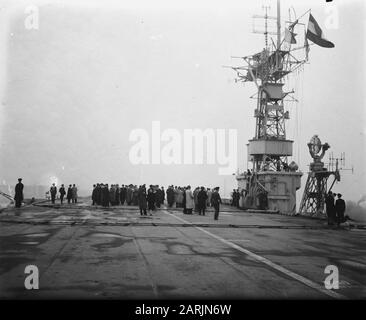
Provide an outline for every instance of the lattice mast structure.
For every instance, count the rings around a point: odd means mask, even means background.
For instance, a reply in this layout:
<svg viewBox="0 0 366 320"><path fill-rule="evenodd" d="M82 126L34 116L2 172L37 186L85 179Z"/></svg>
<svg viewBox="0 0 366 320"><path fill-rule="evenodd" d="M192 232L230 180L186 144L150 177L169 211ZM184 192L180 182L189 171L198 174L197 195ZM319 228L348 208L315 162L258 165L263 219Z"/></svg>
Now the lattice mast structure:
<svg viewBox="0 0 366 320"><path fill-rule="evenodd" d="M345 164L345 153L341 153L340 157L334 157L333 153L329 154L329 161L327 166L322 160L327 150L330 149L330 145L327 143L322 144L320 138L316 135L314 135L308 144L309 152L313 160L310 164L309 171L303 195L300 205L299 213L303 215L316 216L318 217L325 216L325 199L328 193L331 192L335 183L341 180L340 170L352 170L353 174L353 167L350 169L344 168Z"/></svg>
<svg viewBox="0 0 366 320"><path fill-rule="evenodd" d="M265 22L265 29L263 33L265 37L265 46L262 51L252 55L241 57L235 57L245 61L246 66L232 67L237 73L237 81L246 82L254 82L257 89L257 104L253 114L256 120L255 134L248 144L248 159L252 164L252 171L237 175L238 184L242 194L242 206L249 208L270 209L293 214L296 210L296 190L300 188L301 178L302 173L298 171L298 166L295 162L288 163L288 157L292 155L293 141L286 138L286 122L289 118L289 112L285 110L284 102L293 99L291 95L294 91L284 92L285 78L307 61L307 57L301 60L293 54L293 50L298 50L306 47L291 48L291 42L287 43L281 36L281 16L280 1L277 0L277 17L268 16L267 11L268 7L264 7L266 11L264 18ZM274 33L268 30L268 19L276 20L277 29ZM289 22L288 31L292 32L295 26L303 25L297 22ZM271 45L268 44L268 34L276 34L276 44L271 38ZM253 16L258 19L261 16Z"/></svg>

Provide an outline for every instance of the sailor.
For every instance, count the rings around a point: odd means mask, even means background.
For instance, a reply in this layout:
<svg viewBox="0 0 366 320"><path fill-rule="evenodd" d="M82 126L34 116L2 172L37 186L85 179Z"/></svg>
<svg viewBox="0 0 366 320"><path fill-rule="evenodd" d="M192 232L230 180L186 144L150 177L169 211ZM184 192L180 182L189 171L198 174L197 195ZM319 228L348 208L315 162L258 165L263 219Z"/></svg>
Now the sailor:
<svg viewBox="0 0 366 320"><path fill-rule="evenodd" d="M217 188L214 188L214 192L212 194L211 202L213 207L214 207L215 212L214 215L214 219L217 220L218 220L220 205L222 203L221 198L219 192L219 187L215 187Z"/></svg>
<svg viewBox="0 0 366 320"><path fill-rule="evenodd" d="M18 182L15 187L15 194L14 198L15 202L15 206L16 208L20 208L21 206L21 204L24 198L23 196L23 192L24 186L21 181L22 181L22 178L18 178Z"/></svg>
<svg viewBox="0 0 366 320"><path fill-rule="evenodd" d="M65 189L64 184L62 184L59 190L60 196L60 200L62 205L63 204L63 200L66 193Z"/></svg>
<svg viewBox="0 0 366 320"><path fill-rule="evenodd" d="M344 213L345 213L346 206L345 201L341 198L342 196L339 192L337 195L338 198L335 203L336 220L338 226L345 221Z"/></svg>
<svg viewBox="0 0 366 320"><path fill-rule="evenodd" d="M57 186L56 188L55 184L54 182L50 188L51 200L54 205L55 201L55 200L57 192Z"/></svg>

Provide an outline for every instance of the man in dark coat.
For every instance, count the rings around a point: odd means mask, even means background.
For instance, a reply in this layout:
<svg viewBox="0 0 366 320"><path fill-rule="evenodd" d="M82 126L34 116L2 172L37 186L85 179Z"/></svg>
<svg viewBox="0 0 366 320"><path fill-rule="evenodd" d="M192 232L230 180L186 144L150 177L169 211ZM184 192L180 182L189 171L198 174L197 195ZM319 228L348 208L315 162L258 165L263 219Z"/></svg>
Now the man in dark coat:
<svg viewBox="0 0 366 320"><path fill-rule="evenodd" d="M341 198L342 196L339 192L337 195L338 198L335 203L336 220L338 226L345 221L344 215L346 207L345 201Z"/></svg>
<svg viewBox="0 0 366 320"><path fill-rule="evenodd" d="M20 178L19 177L18 182L15 187L15 194L14 198L15 202L15 206L16 208L20 208L21 206L21 204L24 198L23 193L24 186L21 181L23 180Z"/></svg>
<svg viewBox="0 0 366 320"><path fill-rule="evenodd" d="M162 198L162 202L160 203L164 204L165 200L165 192L164 187L161 187Z"/></svg>
<svg viewBox="0 0 366 320"><path fill-rule="evenodd" d="M148 209L151 216L152 214L152 212L155 211L156 194L153 189L152 185L150 185L150 189L149 187L147 197Z"/></svg>
<svg viewBox="0 0 366 320"><path fill-rule="evenodd" d="M328 218L328 225L333 225L335 220L335 211L334 196L332 192L330 190L325 200L326 209L326 213Z"/></svg>
<svg viewBox="0 0 366 320"><path fill-rule="evenodd" d="M97 205L101 205L101 183L97 183L96 190L96 199L95 201Z"/></svg>
<svg viewBox="0 0 366 320"><path fill-rule="evenodd" d="M120 191L120 201L121 205L124 205L126 198L126 192L127 190L125 186L123 184Z"/></svg>
<svg viewBox="0 0 366 320"><path fill-rule="evenodd" d="M70 184L67 191L67 196L68 204L70 204L72 197L72 185Z"/></svg>
<svg viewBox="0 0 366 320"><path fill-rule="evenodd" d="M77 203L78 194L77 193L78 190L75 184L73 184L72 189L72 201L73 203Z"/></svg>
<svg viewBox="0 0 366 320"><path fill-rule="evenodd" d="M203 214L204 216L205 214L206 205L207 199L208 197L204 187L202 186L200 191L198 192L197 197L198 205L199 215Z"/></svg>
<svg viewBox="0 0 366 320"><path fill-rule="evenodd" d="M166 192L167 194L167 198L168 206L171 208L172 207L174 203L175 193L173 187L174 186L170 186L170 188L169 186Z"/></svg>
<svg viewBox="0 0 366 320"><path fill-rule="evenodd" d="M131 205L133 196L133 192L132 185L130 185L127 187L126 194L126 199L127 205Z"/></svg>
<svg viewBox="0 0 366 320"><path fill-rule="evenodd" d="M107 207L109 207L109 203L110 201L109 196L110 194L108 184L105 184L102 190L103 195L102 196L102 206Z"/></svg>
<svg viewBox="0 0 366 320"><path fill-rule="evenodd" d="M140 185L138 192L138 198L140 213L140 215L147 215L147 207L146 190L145 185L141 186Z"/></svg>
<svg viewBox="0 0 366 320"><path fill-rule="evenodd" d="M217 187L214 189L214 193L213 191L211 199L212 206L213 206L215 211L214 218L216 220L218 220L220 205L222 203L221 198L219 194L219 187Z"/></svg>
<svg viewBox="0 0 366 320"><path fill-rule="evenodd" d="M93 206L96 205L97 201L97 187L94 183L92 193L92 204Z"/></svg>
<svg viewBox="0 0 366 320"><path fill-rule="evenodd" d="M135 185L133 188L132 197L132 201L133 205L137 206L138 204L138 187Z"/></svg>
<svg viewBox="0 0 366 320"><path fill-rule="evenodd" d="M119 184L116 184L115 189L115 205L119 205L120 203L120 189Z"/></svg>
<svg viewBox="0 0 366 320"><path fill-rule="evenodd" d="M50 188L51 200L54 205L55 201L55 200L57 192L57 186L56 188L55 184L54 182Z"/></svg>
<svg viewBox="0 0 366 320"><path fill-rule="evenodd" d="M156 193L156 207L159 208L160 208L160 207L163 202L163 195L162 190L158 187L160 186L157 186Z"/></svg>
<svg viewBox="0 0 366 320"><path fill-rule="evenodd" d="M183 200L182 204L183 208L183 213L186 214L187 214L186 201L186 190L184 186L183 191L184 191L183 194Z"/></svg>
<svg viewBox="0 0 366 320"><path fill-rule="evenodd" d="M62 184L59 190L60 196L60 200L62 205L63 204L63 200L66 193L64 186L64 184Z"/></svg>

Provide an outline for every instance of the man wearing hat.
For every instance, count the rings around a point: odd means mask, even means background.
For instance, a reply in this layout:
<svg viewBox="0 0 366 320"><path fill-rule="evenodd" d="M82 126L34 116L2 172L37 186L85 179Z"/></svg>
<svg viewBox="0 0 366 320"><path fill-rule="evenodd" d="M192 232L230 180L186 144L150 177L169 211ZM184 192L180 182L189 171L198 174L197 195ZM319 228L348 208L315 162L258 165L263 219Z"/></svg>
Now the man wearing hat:
<svg viewBox="0 0 366 320"><path fill-rule="evenodd" d="M15 187L15 194L14 198L15 202L15 206L16 208L20 208L21 206L21 202L22 202L24 198L23 195L23 191L24 185L21 183L22 179L23 178L18 178L18 182Z"/></svg>
<svg viewBox="0 0 366 320"><path fill-rule="evenodd" d="M211 197L211 201L212 205L213 206L215 211L214 218L216 220L218 220L219 213L220 203L222 203L221 198L219 194L219 187L215 187Z"/></svg>
<svg viewBox="0 0 366 320"><path fill-rule="evenodd" d="M346 207L345 202L341 197L343 196L339 193L337 195L338 198L335 203L336 221L338 226L345 221L344 216L345 211Z"/></svg>

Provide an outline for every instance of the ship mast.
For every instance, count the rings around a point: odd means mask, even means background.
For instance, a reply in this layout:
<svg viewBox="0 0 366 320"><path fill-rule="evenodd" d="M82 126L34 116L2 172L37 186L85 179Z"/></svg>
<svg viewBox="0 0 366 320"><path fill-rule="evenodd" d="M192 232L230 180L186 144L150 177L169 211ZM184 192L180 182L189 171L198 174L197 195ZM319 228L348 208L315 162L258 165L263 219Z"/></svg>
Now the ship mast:
<svg viewBox="0 0 366 320"><path fill-rule="evenodd" d="M247 145L248 161L252 163L252 169L250 173L237 176L239 186L246 195L244 207L279 210L283 212L294 212L296 205L296 191L300 186L300 181L302 173L298 171L298 166L295 162L288 163L288 159L293 153L293 141L287 139L285 124L289 117L289 112L285 110L285 99L290 101L292 92L284 92L284 78L306 61L296 59L290 50L291 44L285 47L287 49L280 48L284 39L281 39L281 11L280 0L277 0L277 14L275 18L268 15L268 7L263 7L265 11L265 16L256 16L252 18L264 18L264 31L260 32L256 30L255 33L264 33L265 37L265 45L262 51L252 55L241 57L248 65L239 67L232 67L237 73L240 82L253 82L257 88L257 103L254 113L256 123L254 136ZM276 30L269 30L268 19L276 20ZM268 46L268 34L276 36L276 45L272 39Z"/></svg>
<svg viewBox="0 0 366 320"><path fill-rule="evenodd" d="M281 19L280 0L277 0L277 49L280 49L281 43Z"/></svg>

